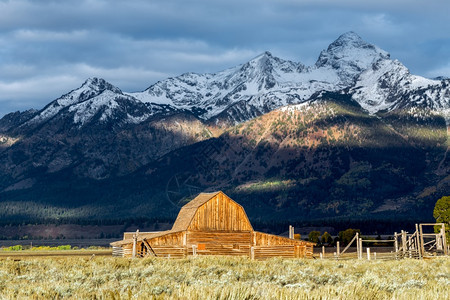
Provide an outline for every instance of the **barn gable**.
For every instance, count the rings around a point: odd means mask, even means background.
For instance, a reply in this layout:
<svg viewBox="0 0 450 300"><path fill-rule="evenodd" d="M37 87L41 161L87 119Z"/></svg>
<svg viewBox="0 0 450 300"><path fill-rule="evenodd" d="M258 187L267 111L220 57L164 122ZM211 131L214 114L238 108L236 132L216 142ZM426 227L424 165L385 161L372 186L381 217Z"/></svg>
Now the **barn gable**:
<svg viewBox="0 0 450 300"><path fill-rule="evenodd" d="M252 231L253 229L245 212L243 207L220 191L213 193L201 193L194 199L188 203L181 209L177 218L172 228L172 231L184 231L182 230L197 231L205 230L208 231Z"/></svg>

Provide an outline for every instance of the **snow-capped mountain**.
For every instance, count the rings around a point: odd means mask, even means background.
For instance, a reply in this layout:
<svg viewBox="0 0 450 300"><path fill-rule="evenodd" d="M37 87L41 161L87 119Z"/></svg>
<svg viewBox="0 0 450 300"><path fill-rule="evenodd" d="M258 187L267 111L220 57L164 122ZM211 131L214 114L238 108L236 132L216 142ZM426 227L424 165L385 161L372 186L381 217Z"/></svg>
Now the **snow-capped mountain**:
<svg viewBox="0 0 450 300"><path fill-rule="evenodd" d="M90 78L80 87L53 101L41 110L11 113L0 119L0 200L0 218L34 215L34 211L30 212L29 199L56 207L82 207L70 217L84 216L95 206L95 216L117 217L116 212L126 212L133 216L157 216L171 205L163 200L174 195L184 195L183 189L229 188L233 193L244 195L256 216L260 214L260 203L254 199L263 199L262 207L269 207L283 216L303 217L305 213L312 218L323 212L338 215L343 212L351 216L392 209L392 202L404 207L430 203L450 190L450 152L448 146L448 126L450 122L450 79L428 79L411 74L406 67L379 48L364 41L356 33L350 32L341 36L322 52L313 67L281 59L267 52L243 64L217 73L205 74L188 73L158 82L142 92L126 93L102 79ZM42 218L49 217L44 208Z"/></svg>
<svg viewBox="0 0 450 300"><path fill-rule="evenodd" d="M327 73L335 73L339 79L339 86L351 86L359 75L364 71L368 69L374 64L380 61L389 60L390 54L374 45L368 43L363 40L354 32L349 32L340 36L337 40L330 44L327 50L322 51L315 65L316 68L322 70Z"/></svg>
<svg viewBox="0 0 450 300"><path fill-rule="evenodd" d="M188 73L156 83L143 92L129 94L144 102L163 104L168 104L180 109L191 110L203 119L208 119L219 114L231 106L242 101L250 101L259 95L269 93L276 90L287 92L300 81L299 77L306 68L301 64L276 58L270 52L266 52L244 64L215 74L202 74ZM283 99L276 106L289 104Z"/></svg>
<svg viewBox="0 0 450 300"><path fill-rule="evenodd" d="M69 119L79 127L89 123L103 124L110 122L125 124L137 124L157 115L165 115L176 112L189 112L208 123L231 125L248 120L286 105L306 102L316 93L324 91L339 91L352 94L354 99L365 109L371 113L399 108L418 107L436 110L446 115L449 122L450 100L449 79L433 80L410 74L407 68L398 61L390 59L389 53L363 40L354 32L349 32L342 35L321 52L315 65L309 66L275 57L270 52L266 52L243 64L217 73L207 74L187 73L155 83L143 92L126 93L102 79L90 78L79 88L53 101L28 121L25 126L38 125L55 117Z"/></svg>
<svg viewBox="0 0 450 300"><path fill-rule="evenodd" d="M434 80L410 74L409 70L397 60L380 60L359 75L355 84L351 90L354 99L365 109L373 114L383 110L390 111L396 109L403 109L416 107L440 112L450 121L449 117L450 101L450 80Z"/></svg>
<svg viewBox="0 0 450 300"><path fill-rule="evenodd" d="M70 119L72 122L80 127L90 123L97 123L104 124L110 122L117 124L140 123L146 120L151 116L157 114L163 114L174 110L171 106L147 103L143 103L135 98L125 94L118 88L107 82L103 79L94 78L90 78L85 81L81 87L70 92L53 101L24 124L22 126L31 126L41 124L53 119Z"/></svg>
<svg viewBox="0 0 450 300"><path fill-rule="evenodd" d="M349 32L342 35L325 50L323 50L314 66L306 66L300 63L280 59L267 52L242 65L213 74L202 74L188 73L158 82L142 92L127 94L147 103L166 104L178 109L190 110L203 120L225 118L236 124L285 105L305 102L314 94L321 91L336 91L350 89L355 99L366 109L372 113L382 110L408 106L409 102L431 104L433 109L449 109L447 83L442 80L432 80L410 74L406 67L396 60L391 60L389 53L363 40L354 32ZM434 91L425 92L429 88Z"/></svg>

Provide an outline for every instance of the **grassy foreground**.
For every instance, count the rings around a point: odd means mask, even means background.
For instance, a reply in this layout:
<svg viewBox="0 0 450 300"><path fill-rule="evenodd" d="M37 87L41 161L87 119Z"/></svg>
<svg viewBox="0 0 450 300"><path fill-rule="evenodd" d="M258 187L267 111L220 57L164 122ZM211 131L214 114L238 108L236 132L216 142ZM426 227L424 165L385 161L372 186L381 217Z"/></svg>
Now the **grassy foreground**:
<svg viewBox="0 0 450 300"><path fill-rule="evenodd" d="M59 258L32 258L26 259L0 258L0 299L155 299L342 299L447 299L450 285L450 258L442 258L427 260L375 261L357 260L338 261L330 260L290 260L276 259L264 261L252 261L246 258L218 257L201 257L179 260L157 259L128 259L108 257L63 257Z"/></svg>

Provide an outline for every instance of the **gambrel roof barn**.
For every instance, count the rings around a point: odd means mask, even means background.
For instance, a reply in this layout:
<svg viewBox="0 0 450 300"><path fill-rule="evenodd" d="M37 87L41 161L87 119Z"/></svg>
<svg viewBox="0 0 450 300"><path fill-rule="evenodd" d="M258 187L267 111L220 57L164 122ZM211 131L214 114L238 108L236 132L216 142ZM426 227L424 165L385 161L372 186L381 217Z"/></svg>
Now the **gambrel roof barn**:
<svg viewBox="0 0 450 300"><path fill-rule="evenodd" d="M276 256L287 257L308 257L312 256L313 243L292 239L255 231L251 225L243 207L220 191L212 193L201 193L194 199L182 207L171 230L158 232L140 232L124 233L124 239L113 243L113 254L128 257L139 257L151 255L161 257L185 257L189 255L233 255L248 256L252 258L267 258Z"/></svg>

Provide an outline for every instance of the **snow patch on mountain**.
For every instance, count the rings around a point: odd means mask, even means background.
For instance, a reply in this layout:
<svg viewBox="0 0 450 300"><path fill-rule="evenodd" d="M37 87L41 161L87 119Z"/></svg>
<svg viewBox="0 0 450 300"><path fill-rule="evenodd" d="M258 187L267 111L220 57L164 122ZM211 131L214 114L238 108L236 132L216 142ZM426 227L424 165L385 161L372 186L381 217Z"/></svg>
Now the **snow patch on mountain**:
<svg viewBox="0 0 450 300"><path fill-rule="evenodd" d="M82 125L92 118L94 115L98 113L101 108L105 108L100 117L100 121L104 121L113 114L114 110L118 108L119 106L115 100L118 95L113 92L107 90L97 96L83 102L73 105L69 107L69 112L74 112L74 123Z"/></svg>
<svg viewBox="0 0 450 300"><path fill-rule="evenodd" d="M107 95L114 95L118 94L122 95L121 90L107 82L103 79L94 78L90 78L85 81L81 87L70 92L55 100L48 105L42 110L33 118L26 123L30 125L40 123L47 120L52 118L65 108L87 100L95 97L106 91L111 92Z"/></svg>
<svg viewBox="0 0 450 300"><path fill-rule="evenodd" d="M374 114L380 111L417 106L440 110L444 110L450 108L450 91L448 86L443 81L428 79L420 76L412 75L406 67L397 60L379 60L370 68L360 74L355 84L351 89L352 97L365 109L370 113Z"/></svg>

